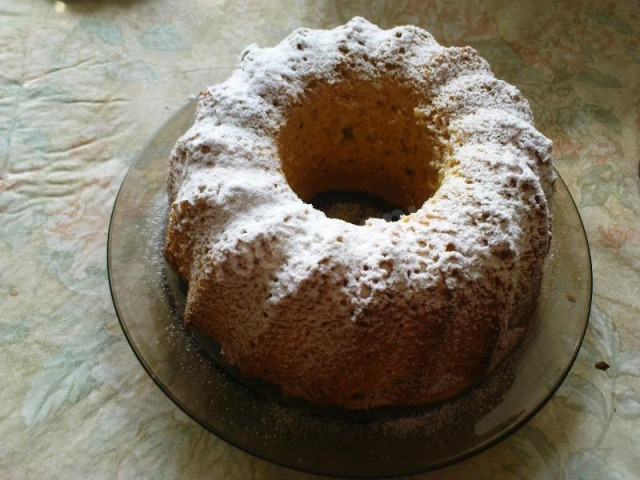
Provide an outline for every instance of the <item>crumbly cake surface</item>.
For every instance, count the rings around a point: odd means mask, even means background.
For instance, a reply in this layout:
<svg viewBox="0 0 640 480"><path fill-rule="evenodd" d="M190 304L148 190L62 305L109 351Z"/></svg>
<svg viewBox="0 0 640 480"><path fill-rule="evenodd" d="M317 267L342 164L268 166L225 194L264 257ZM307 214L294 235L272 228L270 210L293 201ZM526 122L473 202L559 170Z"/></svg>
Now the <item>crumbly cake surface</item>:
<svg viewBox="0 0 640 480"><path fill-rule="evenodd" d="M544 261L551 240L548 204L555 179L551 162L551 142L535 129L529 105L516 88L495 78L486 62L471 48L442 48L427 31L409 25L384 31L359 17L333 30L298 29L273 48L247 47L231 78L201 93L195 124L175 145L171 159L169 187L171 207L165 255L175 271L190 283L184 322L217 340L225 357L246 375L266 379L282 387L284 393L316 402L352 408L429 403L451 397L487 375L514 347L525 332L537 300ZM374 218L359 226L329 217L308 203L315 194L331 188L372 192L413 212L393 223Z"/></svg>

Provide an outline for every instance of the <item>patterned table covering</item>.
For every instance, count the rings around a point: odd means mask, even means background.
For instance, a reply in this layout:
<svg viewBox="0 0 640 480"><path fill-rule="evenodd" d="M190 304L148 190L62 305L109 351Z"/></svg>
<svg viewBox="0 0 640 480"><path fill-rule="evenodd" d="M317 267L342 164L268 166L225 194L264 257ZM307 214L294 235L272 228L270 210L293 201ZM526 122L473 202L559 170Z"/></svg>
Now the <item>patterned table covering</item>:
<svg viewBox="0 0 640 480"><path fill-rule="evenodd" d="M214 437L182 413L153 383L135 358L119 326L109 292L106 267L107 230L114 198L128 168L156 129L194 93L228 76L239 53L247 44L273 45L298 26L329 28L360 15L383 27L414 23L427 29L444 45L473 45L490 63L498 76L518 86L530 101L540 130L555 141L555 163L576 201L586 227L593 257L594 299L587 337L572 372L550 403L517 433L479 456L419 478L631 479L640 477L640 6L639 2L531 1L304 1L151 0L109 1L0 0L0 479L136 478L295 479L315 478L252 457ZM611 366L607 371L593 367L600 360Z"/></svg>

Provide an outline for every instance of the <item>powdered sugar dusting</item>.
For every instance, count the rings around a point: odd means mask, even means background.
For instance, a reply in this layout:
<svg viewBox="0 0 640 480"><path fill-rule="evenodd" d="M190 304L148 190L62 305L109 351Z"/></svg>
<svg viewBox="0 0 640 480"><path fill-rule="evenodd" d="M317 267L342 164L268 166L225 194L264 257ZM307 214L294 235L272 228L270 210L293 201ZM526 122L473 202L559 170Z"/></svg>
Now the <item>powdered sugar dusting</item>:
<svg viewBox="0 0 640 480"><path fill-rule="evenodd" d="M232 78L201 93L196 123L180 140L172 152L170 186L172 204L166 257L190 283L185 320L220 341L227 359L246 373L279 383L287 394L353 408L435 401L455 394L497 366L521 336L539 289L543 260L551 240L548 201L555 180L551 165L551 142L535 130L529 105L516 88L496 79L483 59L471 48L443 48L425 30L407 26L385 31L358 17L333 31L298 29L275 47L262 49L253 45L244 50ZM283 175L277 137L294 109L317 87L355 80L377 83L389 80L416 93L415 121L435 139L437 157L430 160L440 177L438 190L412 213L393 224L377 218L356 226L327 216L299 199Z"/></svg>

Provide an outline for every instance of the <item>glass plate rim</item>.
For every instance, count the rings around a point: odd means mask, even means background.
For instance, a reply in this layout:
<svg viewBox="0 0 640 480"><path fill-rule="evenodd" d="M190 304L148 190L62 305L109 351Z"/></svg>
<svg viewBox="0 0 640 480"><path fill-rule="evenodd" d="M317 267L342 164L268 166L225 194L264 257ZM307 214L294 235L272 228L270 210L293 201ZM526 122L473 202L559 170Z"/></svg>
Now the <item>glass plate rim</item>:
<svg viewBox="0 0 640 480"><path fill-rule="evenodd" d="M197 100L191 100L171 114L154 132L144 145L132 163L128 166L113 203L109 221L107 240L107 274L110 293L118 321L126 339L136 358L157 387L184 413L201 427L236 448L258 458L273 464L299 472L331 478L360 478L383 479L397 478L397 475L336 475L307 469L270 458L235 440L213 426L203 423L191 409L175 396L169 387L163 383L143 357L132 338L122 314L118 306L117 297L112 279L112 247L113 223L119 199L128 178L148 148L163 129L182 113L193 107ZM413 470L404 471L399 475L404 476L416 475L434 471L468 460L504 441L530 421L546 406L567 378L576 360L582 346L588 328L593 299L593 267L590 246L585 226L576 203L561 175L554 165L553 169L559 181L566 190L580 225L581 233L586 246L588 273L587 279L588 301L584 326L567 363L556 383L538 405L499 434L476 446L456 457Z"/></svg>

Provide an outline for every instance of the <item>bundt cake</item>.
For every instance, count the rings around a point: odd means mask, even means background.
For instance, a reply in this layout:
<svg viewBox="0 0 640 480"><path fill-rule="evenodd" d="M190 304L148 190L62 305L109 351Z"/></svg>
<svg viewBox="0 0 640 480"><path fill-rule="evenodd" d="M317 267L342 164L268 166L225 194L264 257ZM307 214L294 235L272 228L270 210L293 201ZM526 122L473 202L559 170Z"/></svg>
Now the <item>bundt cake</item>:
<svg viewBox="0 0 640 480"><path fill-rule="evenodd" d="M535 129L529 104L515 87L495 78L488 65L472 48L444 48L426 31L411 25L383 30L361 18L331 30L298 29L273 48L246 47L230 79L201 92L194 126L176 143L170 159L169 193L171 205L165 256L172 268L189 283L184 323L218 342L224 358L248 377L262 378L282 388L283 394L322 404L358 409L389 405L419 405L450 398L485 377L512 351L527 330L539 294L543 265L551 240L549 202L555 179L551 161L551 142ZM372 217L360 225L329 217L309 203L315 195L326 190L359 191L381 196L409 212L394 223Z"/></svg>

